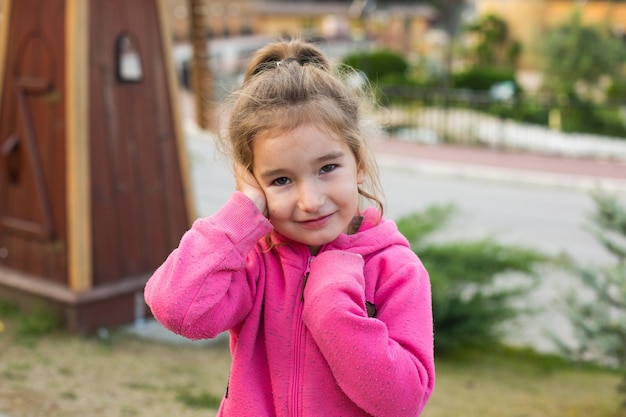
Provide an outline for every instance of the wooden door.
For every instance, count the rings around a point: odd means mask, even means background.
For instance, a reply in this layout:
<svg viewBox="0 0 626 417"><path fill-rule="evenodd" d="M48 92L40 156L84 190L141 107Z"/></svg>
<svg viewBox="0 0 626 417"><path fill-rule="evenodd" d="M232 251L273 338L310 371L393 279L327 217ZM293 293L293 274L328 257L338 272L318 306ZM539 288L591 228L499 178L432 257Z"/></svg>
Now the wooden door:
<svg viewBox="0 0 626 417"><path fill-rule="evenodd" d="M175 246L188 226L188 220L185 196L178 152L173 108L178 98L169 96L167 67L173 64L166 61L158 11L158 0L91 0L89 8L90 20L89 64L90 68L90 128L93 240L93 285L97 285L152 272Z"/></svg>
<svg viewBox="0 0 626 417"><path fill-rule="evenodd" d="M10 15L3 21L9 24L2 82L0 112L0 265L63 284L67 283L67 270L65 157L65 59L64 0L21 0L11 2Z"/></svg>

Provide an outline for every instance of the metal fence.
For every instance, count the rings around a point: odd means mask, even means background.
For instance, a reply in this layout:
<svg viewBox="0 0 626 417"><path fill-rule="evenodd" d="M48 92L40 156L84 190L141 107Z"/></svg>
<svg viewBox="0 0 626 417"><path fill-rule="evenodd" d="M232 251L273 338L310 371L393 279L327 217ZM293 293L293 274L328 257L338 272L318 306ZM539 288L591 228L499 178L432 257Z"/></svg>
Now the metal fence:
<svg viewBox="0 0 626 417"><path fill-rule="evenodd" d="M583 103L567 103L543 97L497 98L487 92L464 90L439 90L404 87L394 87L381 90L381 100L385 105L380 115L380 121L390 134L399 139L427 143L437 143L448 142L504 148L570 156L596 157L626 160L626 129L626 103L608 103L593 106ZM576 131L577 127L597 129L595 133ZM564 127L574 131L566 132Z"/></svg>

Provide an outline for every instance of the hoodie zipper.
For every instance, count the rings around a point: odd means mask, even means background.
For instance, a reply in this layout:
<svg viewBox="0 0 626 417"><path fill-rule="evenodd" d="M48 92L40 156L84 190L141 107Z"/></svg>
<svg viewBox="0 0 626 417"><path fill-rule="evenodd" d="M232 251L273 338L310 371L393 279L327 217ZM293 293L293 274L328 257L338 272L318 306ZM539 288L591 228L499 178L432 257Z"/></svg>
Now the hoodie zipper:
<svg viewBox="0 0 626 417"><path fill-rule="evenodd" d="M307 283L310 271L310 266L314 256L309 256L307 263L306 269L304 274L302 287L301 296L301 302L304 302L304 292L306 284Z"/></svg>
<svg viewBox="0 0 626 417"><path fill-rule="evenodd" d="M302 283L301 297L300 302L296 302L296 328L294 338L293 360L294 366L292 385L292 407L290 415L295 417L299 415L299 405L300 400L299 395L301 363L302 355L302 347L304 343L304 327L302 318L304 303L304 290L310 271L310 265L314 257L313 256L309 256Z"/></svg>

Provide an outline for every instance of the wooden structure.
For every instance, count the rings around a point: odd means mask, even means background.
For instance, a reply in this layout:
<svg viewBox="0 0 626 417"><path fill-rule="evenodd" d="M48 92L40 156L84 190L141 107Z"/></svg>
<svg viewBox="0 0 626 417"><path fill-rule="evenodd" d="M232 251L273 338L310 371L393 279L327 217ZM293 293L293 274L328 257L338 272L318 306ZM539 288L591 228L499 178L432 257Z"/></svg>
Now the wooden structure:
<svg viewBox="0 0 626 417"><path fill-rule="evenodd" d="M0 299L15 301L25 309L43 307L59 314L69 329L76 331L90 331L100 327L127 323L144 315L143 288L148 277L176 245L194 217L178 105L178 96L162 0L3 0L0 31Z"/></svg>

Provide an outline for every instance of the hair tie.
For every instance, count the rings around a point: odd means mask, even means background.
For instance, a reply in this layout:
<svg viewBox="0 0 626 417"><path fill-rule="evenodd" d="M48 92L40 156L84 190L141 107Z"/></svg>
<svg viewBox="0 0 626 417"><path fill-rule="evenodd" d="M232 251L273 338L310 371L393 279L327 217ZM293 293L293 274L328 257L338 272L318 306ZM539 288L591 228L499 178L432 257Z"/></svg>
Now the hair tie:
<svg viewBox="0 0 626 417"><path fill-rule="evenodd" d="M303 61L298 59L294 57L289 57L277 62L276 61L276 66L279 67L284 64L286 64L293 61L298 62L301 66L303 65Z"/></svg>

